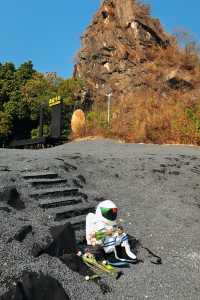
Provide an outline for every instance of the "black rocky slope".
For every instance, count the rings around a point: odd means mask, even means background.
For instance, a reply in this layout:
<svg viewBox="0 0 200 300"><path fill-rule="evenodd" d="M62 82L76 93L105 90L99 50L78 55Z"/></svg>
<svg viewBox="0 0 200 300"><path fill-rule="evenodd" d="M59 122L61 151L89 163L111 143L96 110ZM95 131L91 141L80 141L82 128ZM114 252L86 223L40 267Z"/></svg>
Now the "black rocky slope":
<svg viewBox="0 0 200 300"><path fill-rule="evenodd" d="M34 151L30 150L16 150L0 149L0 184L1 188L0 213L0 296L15 289L19 281L23 286L23 276L38 278L42 272L42 278L47 278L54 281L55 285L61 287L60 293L71 299L95 299L120 299L129 299L133 297L140 299L180 299L196 299L199 294L199 278L198 274L200 265L199 252L200 245L198 237L200 228L199 217L200 213L199 190L200 161L198 148L178 146L168 146L121 144L115 142L102 140L103 141L88 141L71 143L51 149ZM65 262L57 257L62 254L63 248L69 248L71 253L77 250L73 243L68 245L60 243L60 252L56 253L58 249L55 245L55 232L65 228L60 226L70 221L76 230L77 241L84 236L84 219L87 212L93 210L99 201L104 199L112 199L117 203L127 231L141 241L142 245L149 248L162 257L163 264L156 266L148 258L146 252L140 251L138 256L145 261L124 271L124 275L116 282L106 278L103 283L111 288L113 292L103 295L101 287L91 282L87 283L76 267L73 272ZM12 202L16 199L21 202L19 206Z"/></svg>

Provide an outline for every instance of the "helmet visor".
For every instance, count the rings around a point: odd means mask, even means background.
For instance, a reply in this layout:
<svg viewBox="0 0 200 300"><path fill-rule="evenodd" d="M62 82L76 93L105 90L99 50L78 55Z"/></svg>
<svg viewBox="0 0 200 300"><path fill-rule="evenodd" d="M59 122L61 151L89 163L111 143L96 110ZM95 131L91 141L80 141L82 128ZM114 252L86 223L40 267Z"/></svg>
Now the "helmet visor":
<svg viewBox="0 0 200 300"><path fill-rule="evenodd" d="M105 208L101 207L100 210L101 208L101 213L103 217L111 221L115 221L117 217L118 209L116 208Z"/></svg>

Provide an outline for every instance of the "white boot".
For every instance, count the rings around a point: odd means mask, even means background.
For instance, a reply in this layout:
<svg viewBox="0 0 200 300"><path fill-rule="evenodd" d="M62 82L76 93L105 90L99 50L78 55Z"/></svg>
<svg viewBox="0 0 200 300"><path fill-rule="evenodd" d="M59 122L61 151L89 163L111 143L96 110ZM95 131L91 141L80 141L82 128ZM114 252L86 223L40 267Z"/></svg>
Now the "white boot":
<svg viewBox="0 0 200 300"><path fill-rule="evenodd" d="M126 240L122 242L121 246L125 248L125 253L126 251L127 256L133 260L136 260L137 258L135 254L131 251L130 246L128 242L128 240Z"/></svg>
<svg viewBox="0 0 200 300"><path fill-rule="evenodd" d="M125 251L128 257L129 257L134 260L138 259L137 258L135 254L131 251L130 246L128 243L125 245Z"/></svg>

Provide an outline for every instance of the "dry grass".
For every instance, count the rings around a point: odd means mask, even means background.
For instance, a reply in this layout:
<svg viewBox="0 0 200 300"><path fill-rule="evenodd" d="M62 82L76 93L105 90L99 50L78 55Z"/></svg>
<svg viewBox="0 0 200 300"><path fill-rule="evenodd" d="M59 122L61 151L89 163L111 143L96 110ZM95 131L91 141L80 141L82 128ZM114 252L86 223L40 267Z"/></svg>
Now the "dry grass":
<svg viewBox="0 0 200 300"><path fill-rule="evenodd" d="M121 102L123 105L112 107L112 120L109 127L107 123L107 111L98 111L98 107L94 107L92 112L90 112L87 118L86 135L115 138L128 142L145 143L170 144L191 144L200 145L200 102L196 101L193 103L188 100L188 95L183 96L179 91L171 93L167 99L159 98L156 92L152 92L152 90L147 90L138 94L126 96Z"/></svg>

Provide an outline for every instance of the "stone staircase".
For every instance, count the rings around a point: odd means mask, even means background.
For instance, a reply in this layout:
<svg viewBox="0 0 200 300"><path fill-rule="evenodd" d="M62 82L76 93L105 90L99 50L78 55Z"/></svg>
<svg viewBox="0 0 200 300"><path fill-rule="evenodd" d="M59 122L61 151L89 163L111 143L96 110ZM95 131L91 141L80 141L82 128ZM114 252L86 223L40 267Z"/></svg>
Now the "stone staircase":
<svg viewBox="0 0 200 300"><path fill-rule="evenodd" d="M88 202L88 198L86 194L82 192L79 188L70 186L66 178L60 178L57 173L51 172L39 172L37 173L32 173L24 174L23 177L24 181L29 184L30 190L29 197L34 200L38 202L38 207L44 210L50 217L51 222L50 226L52 227L61 225L70 221L76 231L83 231L85 227L85 218L87 213L94 211L96 204L95 202L91 203Z"/></svg>

